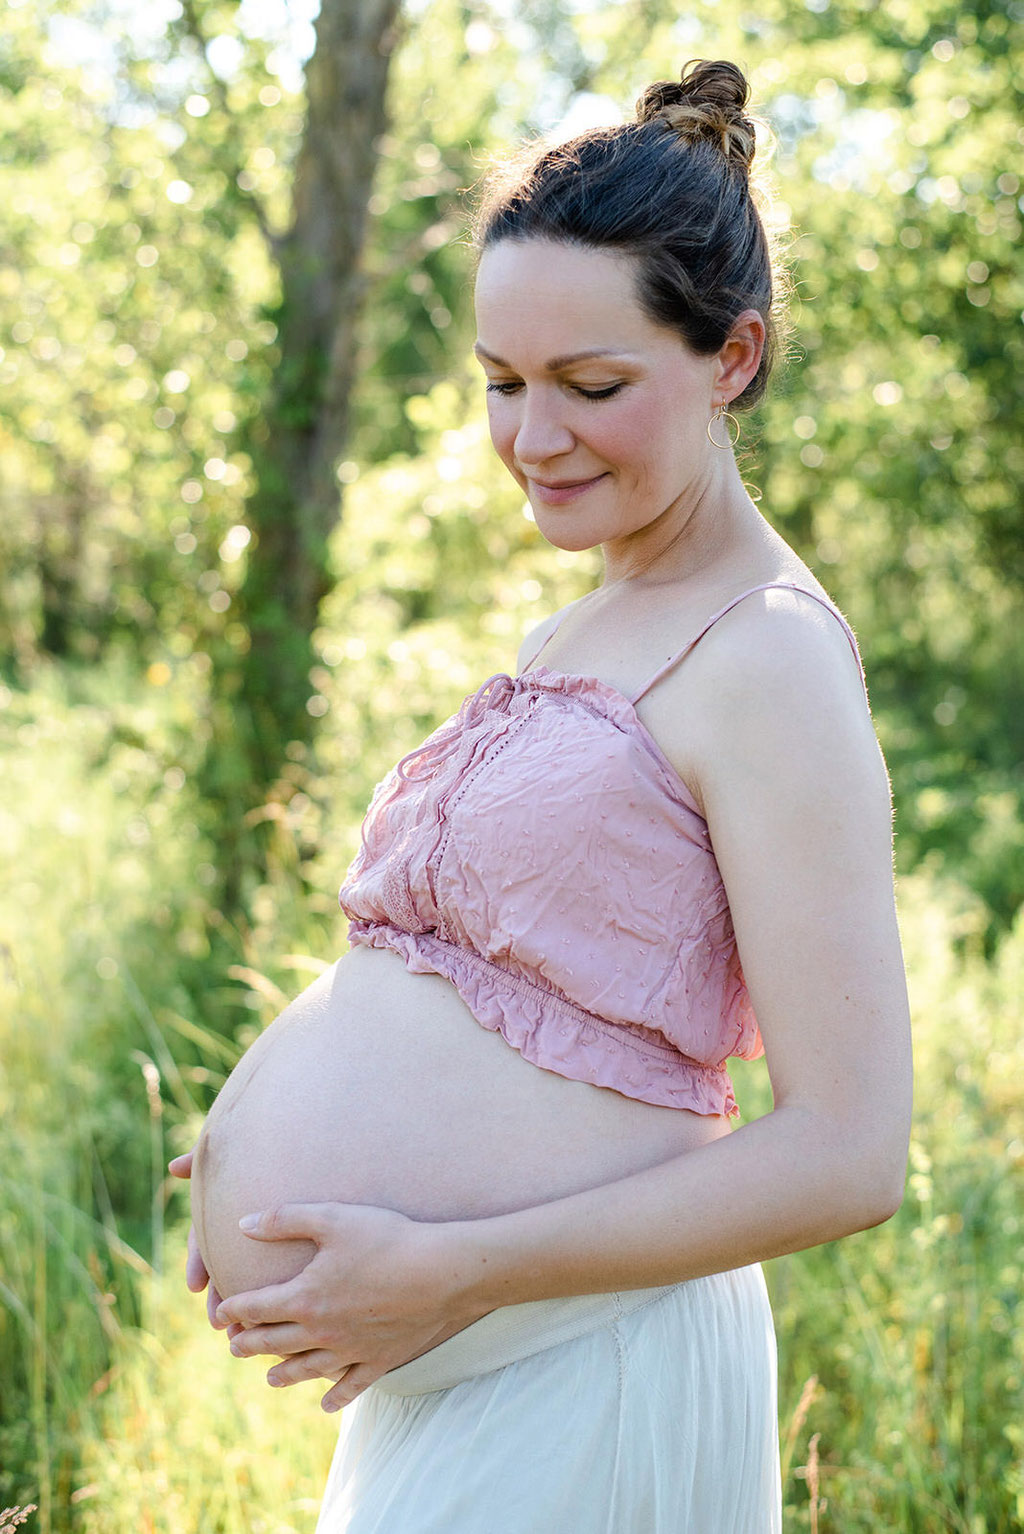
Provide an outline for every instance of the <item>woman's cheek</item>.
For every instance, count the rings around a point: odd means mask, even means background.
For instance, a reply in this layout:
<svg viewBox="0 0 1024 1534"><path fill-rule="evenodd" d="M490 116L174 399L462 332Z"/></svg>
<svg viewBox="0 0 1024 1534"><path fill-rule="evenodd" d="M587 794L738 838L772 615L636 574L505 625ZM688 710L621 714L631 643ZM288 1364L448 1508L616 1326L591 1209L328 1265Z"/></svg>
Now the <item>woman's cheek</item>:
<svg viewBox="0 0 1024 1534"><path fill-rule="evenodd" d="M488 395L486 408L490 438L493 446L501 461L511 468L511 450L514 439L514 431L508 419L509 413L504 401L499 397Z"/></svg>
<svg viewBox="0 0 1024 1534"><path fill-rule="evenodd" d="M488 401L488 419L491 441L497 455L521 487L525 484L524 478L516 465L515 456L515 442L518 429L518 422L510 402L499 400L493 403Z"/></svg>

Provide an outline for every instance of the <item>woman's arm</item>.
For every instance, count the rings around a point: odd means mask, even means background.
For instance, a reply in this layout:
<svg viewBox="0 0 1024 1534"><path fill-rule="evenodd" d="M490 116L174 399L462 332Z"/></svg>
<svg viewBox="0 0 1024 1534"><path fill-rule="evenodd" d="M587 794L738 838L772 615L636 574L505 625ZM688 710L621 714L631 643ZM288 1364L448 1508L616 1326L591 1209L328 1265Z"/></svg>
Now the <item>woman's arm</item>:
<svg viewBox="0 0 1024 1534"><path fill-rule="evenodd" d="M689 661L687 720L689 767L698 784L728 895L746 981L762 1029L775 1110L724 1139L620 1182L492 1220L464 1224L450 1231L463 1282L475 1298L495 1305L570 1293L664 1284L736 1266L827 1241L889 1218L901 1201L911 1106L911 1068L908 1008L892 890L889 786L847 640L831 618L818 623L803 603L764 617L746 603Z"/></svg>
<svg viewBox="0 0 1024 1534"><path fill-rule="evenodd" d="M327 1399L340 1405L401 1358L400 1336L439 1337L497 1306L562 1295L661 1285L731 1268L829 1240L888 1218L901 1201L910 1109L910 1051L906 995L893 900L888 783L847 641L833 619L808 615L805 603L773 606L769 624L753 600L721 623L686 664L686 769L700 791L731 906L745 977L762 1030L774 1097L773 1112L710 1145L616 1182L512 1214L433 1226L373 1222L380 1212L336 1205L300 1217L317 1224L320 1253L316 1287L309 1268L286 1290L237 1297L220 1308L223 1316L257 1330L234 1337L237 1352L317 1353L290 1359L273 1372L280 1383L308 1376L311 1359L360 1362ZM264 1240L296 1234L295 1214L262 1220L256 1235ZM367 1304L388 1321L382 1347L364 1315Z"/></svg>

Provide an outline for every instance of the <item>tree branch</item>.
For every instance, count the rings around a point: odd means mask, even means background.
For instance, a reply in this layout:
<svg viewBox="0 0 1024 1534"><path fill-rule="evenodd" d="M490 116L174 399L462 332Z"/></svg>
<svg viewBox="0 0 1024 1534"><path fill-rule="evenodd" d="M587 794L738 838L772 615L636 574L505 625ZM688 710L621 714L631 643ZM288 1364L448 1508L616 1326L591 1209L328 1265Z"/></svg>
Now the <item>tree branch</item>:
<svg viewBox="0 0 1024 1534"><path fill-rule="evenodd" d="M235 116L230 104L226 86L210 65L206 55L206 41L194 0L180 0L186 33L195 41L203 57L212 93L225 116L230 120ZM244 165L240 159L233 157L232 176L239 195L249 207L275 261L280 259L281 247L288 235L277 233L272 227L263 204L258 195L240 184L239 178L244 172Z"/></svg>

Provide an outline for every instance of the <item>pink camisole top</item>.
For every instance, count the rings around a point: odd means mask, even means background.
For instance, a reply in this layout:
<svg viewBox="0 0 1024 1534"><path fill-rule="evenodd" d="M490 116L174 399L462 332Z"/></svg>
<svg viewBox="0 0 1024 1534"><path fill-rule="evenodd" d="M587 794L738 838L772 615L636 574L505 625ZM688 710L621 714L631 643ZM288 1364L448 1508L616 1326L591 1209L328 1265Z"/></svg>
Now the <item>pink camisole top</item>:
<svg viewBox="0 0 1024 1534"><path fill-rule="evenodd" d="M440 974L453 984L476 1019L540 1067L647 1102L711 1115L737 1112L726 1059L755 1058L763 1048L743 977L726 894L705 821L687 788L637 716L635 705L729 611L755 590L805 588L772 581L739 594L630 698L594 677L563 673L535 663L518 675L496 674L465 699L458 711L378 784L362 829L362 844L339 893L351 943L395 950L412 972ZM806 590L842 623L860 665L854 636L837 610Z"/></svg>

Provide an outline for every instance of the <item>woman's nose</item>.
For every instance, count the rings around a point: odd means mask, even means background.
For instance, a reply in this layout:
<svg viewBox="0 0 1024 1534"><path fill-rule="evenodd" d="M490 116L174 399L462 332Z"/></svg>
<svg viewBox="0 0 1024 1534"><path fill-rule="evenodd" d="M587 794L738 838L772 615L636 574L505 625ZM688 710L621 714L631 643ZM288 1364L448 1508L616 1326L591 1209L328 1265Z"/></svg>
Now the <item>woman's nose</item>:
<svg viewBox="0 0 1024 1534"><path fill-rule="evenodd" d="M514 446L516 461L524 468L539 467L552 457L571 452L575 444L573 433L560 417L560 413L552 402L539 399L535 396L532 400L528 397L523 400Z"/></svg>

